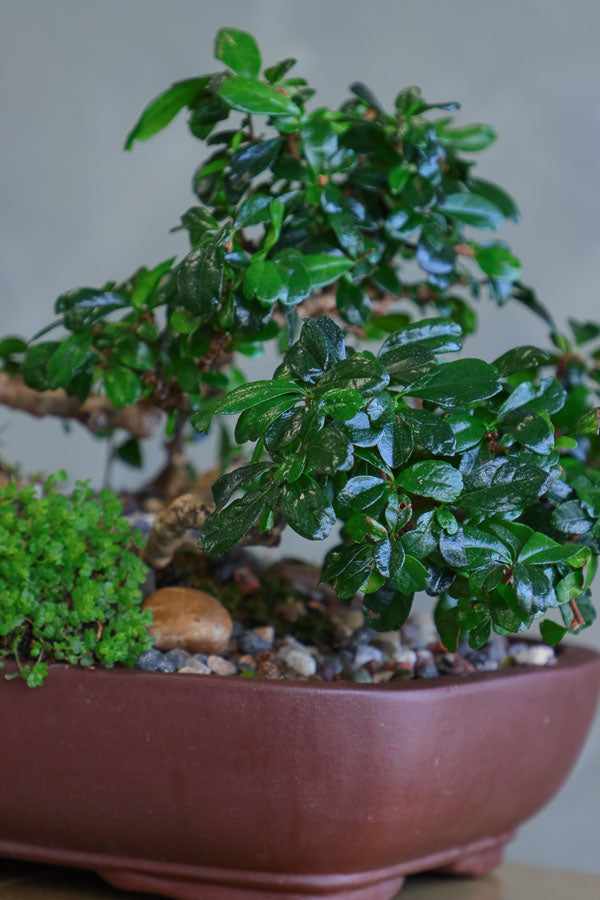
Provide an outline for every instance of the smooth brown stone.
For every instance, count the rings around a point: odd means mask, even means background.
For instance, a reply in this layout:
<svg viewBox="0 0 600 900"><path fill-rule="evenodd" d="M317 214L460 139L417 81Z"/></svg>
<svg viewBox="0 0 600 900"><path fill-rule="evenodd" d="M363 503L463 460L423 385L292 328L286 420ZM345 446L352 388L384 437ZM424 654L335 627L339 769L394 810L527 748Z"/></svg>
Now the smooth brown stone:
<svg viewBox="0 0 600 900"><path fill-rule="evenodd" d="M143 602L143 608L151 610L154 618L149 630L154 639L156 647L164 651L181 647L191 653L213 654L222 652L227 646L232 633L233 623L227 610L212 596L202 591L185 587L167 587L154 592Z"/></svg>

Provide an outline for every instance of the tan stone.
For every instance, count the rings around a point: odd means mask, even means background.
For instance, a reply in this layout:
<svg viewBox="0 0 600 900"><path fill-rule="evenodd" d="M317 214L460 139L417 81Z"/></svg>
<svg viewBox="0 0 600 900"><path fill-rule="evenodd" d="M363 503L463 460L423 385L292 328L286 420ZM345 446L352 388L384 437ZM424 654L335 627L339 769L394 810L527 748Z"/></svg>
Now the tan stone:
<svg viewBox="0 0 600 900"><path fill-rule="evenodd" d="M181 647L191 653L209 654L222 652L227 646L232 632L233 623L227 610L212 596L202 591L185 587L167 587L154 592L144 601L143 608L152 610L153 622L149 629L154 639L156 647L164 651Z"/></svg>

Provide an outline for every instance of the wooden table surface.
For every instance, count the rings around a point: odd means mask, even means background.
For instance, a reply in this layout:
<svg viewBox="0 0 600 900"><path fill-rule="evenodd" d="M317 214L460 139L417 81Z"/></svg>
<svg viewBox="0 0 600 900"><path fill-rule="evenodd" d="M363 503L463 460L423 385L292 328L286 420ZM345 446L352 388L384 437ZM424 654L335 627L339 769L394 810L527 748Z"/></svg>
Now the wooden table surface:
<svg viewBox="0 0 600 900"><path fill-rule="evenodd" d="M398 896L398 900L595 900L600 897L600 876L589 875L553 869L546 869L514 864L505 864L492 875L476 880L428 876L415 876L408 878L405 886ZM95 875L74 870L51 868L0 860L0 900L120 900L158 900L145 894L124 893L111 888Z"/></svg>

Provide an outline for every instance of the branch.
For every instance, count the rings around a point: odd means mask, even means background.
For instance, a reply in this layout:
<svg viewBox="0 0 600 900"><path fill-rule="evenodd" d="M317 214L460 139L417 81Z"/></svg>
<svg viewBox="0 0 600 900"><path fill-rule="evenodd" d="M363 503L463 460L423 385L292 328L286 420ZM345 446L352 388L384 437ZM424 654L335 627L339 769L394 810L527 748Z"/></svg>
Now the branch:
<svg viewBox="0 0 600 900"><path fill-rule="evenodd" d="M213 510L212 506L206 504L199 495L188 493L179 497L161 511L155 520L144 551L144 559L147 564L158 569L165 568L172 560L187 530L200 530ZM253 545L276 546L279 542L283 524L277 523L269 532L259 532L255 525L239 545Z"/></svg>
<svg viewBox="0 0 600 900"><path fill-rule="evenodd" d="M569 601L569 604L573 613L573 619L570 627L573 631L585 624L585 620L582 614L577 605L576 601L572 597Z"/></svg>
<svg viewBox="0 0 600 900"><path fill-rule="evenodd" d="M150 437L156 430L162 419L162 413L149 401L142 401L130 407L116 408L103 396L90 396L83 403L77 398L69 395L62 389L51 391L37 391L27 386L20 376L12 376L0 371L0 403L37 417L53 416L65 419L73 419L79 422L90 431L94 433L120 428L124 429L137 438Z"/></svg>

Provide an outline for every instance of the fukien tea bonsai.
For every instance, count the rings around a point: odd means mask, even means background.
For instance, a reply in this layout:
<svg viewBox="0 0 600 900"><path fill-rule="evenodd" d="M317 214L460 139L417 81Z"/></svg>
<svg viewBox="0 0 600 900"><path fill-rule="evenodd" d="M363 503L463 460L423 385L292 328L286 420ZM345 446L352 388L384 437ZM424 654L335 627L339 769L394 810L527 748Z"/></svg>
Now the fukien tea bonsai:
<svg viewBox="0 0 600 900"><path fill-rule="evenodd" d="M401 90L390 113L362 83L352 84L350 96L337 111L317 106L307 81L292 74L293 58L264 68L253 37L226 27L217 34L215 49L221 71L176 83L148 105L126 140L126 150L151 137L185 109L189 131L206 147L207 156L193 176L194 202L175 229L187 232L189 253L139 270L125 280L66 291L55 303L56 318L29 342L11 336L0 342L0 400L15 408L77 420L109 443L110 453L133 465L142 465L142 441L165 422L167 465L145 490L166 500L145 548L146 563L166 566L186 528L201 528L200 551L209 556L223 555L239 542L274 544L285 524L308 540L324 540L341 522L340 541L324 558L322 576L347 603L361 591L370 627L379 631L401 628L418 590L436 598L435 622L447 650L466 638L474 649L486 644L492 631L505 635L521 632L541 617L542 636L552 645L593 622L590 590L600 550L600 476L599 459L600 325L570 321L571 335L558 332L549 313L521 278L521 263L504 241L488 237L507 220L518 221L517 205L500 187L476 175L473 157L496 138L489 125L456 125L451 115L457 103L427 103L415 86ZM519 303L544 319L549 329L548 347L517 346L492 362L456 355L476 325L475 304L484 298L500 305ZM89 626L76 646L63 635L48 655L78 663L132 661L144 640L136 614L126 613L127 624L110 640ZM45 590L49 580L44 571L34 575L32 537L28 548L18 542L0 564L2 653L12 653L21 636L22 598L13 614L7 586L22 578L30 590ZM193 432L206 432L216 417L222 432L220 470L215 475L212 506L194 495L185 447ZM283 357L271 380L247 383L238 359L259 354L268 340L276 342ZM12 487L0 497L0 528L35 514L31 492L20 499ZM99 520L98 503L79 488L71 502L56 500L56 514ZM79 603L76 585L62 610L71 622ZM127 576L127 593L145 576L134 566ZM100 590L80 601L91 608L103 603ZM82 573L92 574L89 546L81 559ZM222 417L238 414L233 439ZM40 655L45 643L35 636L28 652ZM104 552L114 557L112 538L104 537ZM113 512L104 522L108 535L114 527ZM125 651L118 634L132 642Z"/></svg>

